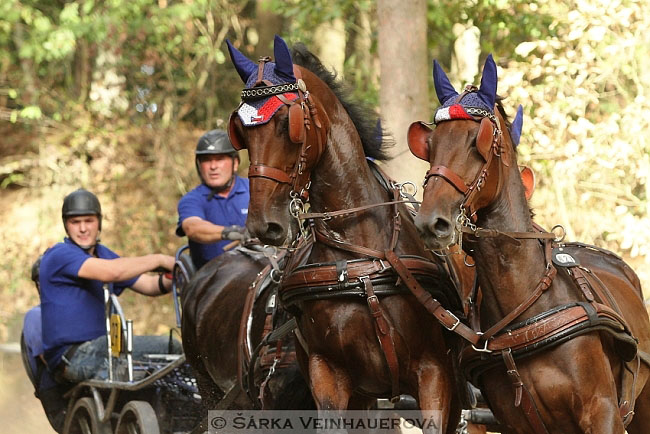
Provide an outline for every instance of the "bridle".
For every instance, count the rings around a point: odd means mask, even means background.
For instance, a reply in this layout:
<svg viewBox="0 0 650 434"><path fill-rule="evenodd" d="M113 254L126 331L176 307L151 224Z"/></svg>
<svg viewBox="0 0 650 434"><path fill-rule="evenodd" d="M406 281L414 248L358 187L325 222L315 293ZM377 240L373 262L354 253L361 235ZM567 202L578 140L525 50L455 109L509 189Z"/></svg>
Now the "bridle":
<svg viewBox="0 0 650 434"><path fill-rule="evenodd" d="M476 220L476 212L492 203L499 193L502 187L503 163L507 166L508 162L501 158L504 153L502 132L497 117L487 110L475 107L466 107L465 110L480 124L476 140L476 146L484 161L482 166L474 180L470 184L466 184L462 178L451 169L443 165L432 165L425 175L423 186L425 187L431 178L436 177L442 178L464 196L463 200L460 206L460 212L457 222L463 226L471 226ZM475 87L469 87L456 99L457 103L469 92L476 91ZM497 172L497 176L488 176Z"/></svg>
<svg viewBox="0 0 650 434"><path fill-rule="evenodd" d="M276 96L284 105L288 106L288 133L290 141L301 146L299 157L291 168L279 168L251 162L248 174L248 178L266 178L281 184L287 184L291 186L290 196L292 200L290 207L292 215L304 211L304 202L308 197L308 192L311 182L311 171L322 155L329 131L330 122L321 104L308 91L299 68L294 64L293 71L297 82L275 85L263 79L264 65L272 59L263 56L259 61L257 81L252 88L243 89L241 93L242 105L245 101ZM233 146L238 150L245 148L243 141L238 135L234 121L234 117L238 115L236 110L230 115L228 133ZM288 92L296 92L299 96L292 100L284 96ZM316 108L320 105L321 109Z"/></svg>

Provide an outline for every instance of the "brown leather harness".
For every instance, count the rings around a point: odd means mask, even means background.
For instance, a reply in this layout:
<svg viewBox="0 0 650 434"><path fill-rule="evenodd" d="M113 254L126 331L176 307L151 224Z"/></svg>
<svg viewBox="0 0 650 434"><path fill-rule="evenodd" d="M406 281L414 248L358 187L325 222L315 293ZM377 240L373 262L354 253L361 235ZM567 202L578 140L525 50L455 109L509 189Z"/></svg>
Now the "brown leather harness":
<svg viewBox="0 0 650 434"><path fill-rule="evenodd" d="M394 338L395 331L390 317L381 305L378 295L382 296L403 293L398 283L400 281L413 293L420 302L429 302L437 307L436 314L439 320L444 320L443 325L451 329L461 323L455 315L446 309L428 292L424 290L420 282L427 282L427 286L440 285L447 273L440 265L426 258L414 256L398 256L394 251L398 241L401 224L401 218L397 205L410 201L400 200L400 189L394 186L392 190L393 196L392 201L343 210L321 213L304 213L299 216L312 221L310 239L336 249L363 256L363 258L354 260L340 260L333 264L303 264L302 259L308 255L304 253L296 253L294 263L289 263L285 271L280 292L280 301L289 309L301 301L333 297L356 296L364 296L370 312L375 321L375 332L380 344L391 375L391 399L399 399L399 363L395 349ZM392 206L393 228L388 248L384 250L373 249L330 237L313 222L319 220L323 227L329 219L351 214L382 206ZM435 294L439 297L457 296L454 288L450 286L447 290ZM446 303L460 306L458 299L454 299Z"/></svg>

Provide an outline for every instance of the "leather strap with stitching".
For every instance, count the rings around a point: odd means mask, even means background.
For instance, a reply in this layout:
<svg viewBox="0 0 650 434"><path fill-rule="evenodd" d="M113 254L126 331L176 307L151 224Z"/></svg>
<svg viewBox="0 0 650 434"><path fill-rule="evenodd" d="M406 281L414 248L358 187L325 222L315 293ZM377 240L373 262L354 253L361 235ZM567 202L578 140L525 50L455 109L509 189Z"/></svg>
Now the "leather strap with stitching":
<svg viewBox="0 0 650 434"><path fill-rule="evenodd" d="M512 382L512 385L515 390L515 407L520 407L533 430L535 434L549 434L540 416L534 401L528 389L524 384L517 369L515 362L510 349L502 351L502 356L507 369L507 373Z"/></svg>
<svg viewBox="0 0 650 434"><path fill-rule="evenodd" d="M452 313L446 309L435 299L427 292L421 286L396 254L392 251L385 251L386 258L401 278L403 282L420 303L446 328L461 336L473 344L477 344L479 340L480 336L475 332L464 324Z"/></svg>
<svg viewBox="0 0 650 434"><path fill-rule="evenodd" d="M363 282L367 298L367 303L371 314L375 321L375 332L385 357L391 376L391 400L399 397L399 363L392 335L393 327L383 309L378 298L374 293L372 284L370 279L366 276L359 279Z"/></svg>

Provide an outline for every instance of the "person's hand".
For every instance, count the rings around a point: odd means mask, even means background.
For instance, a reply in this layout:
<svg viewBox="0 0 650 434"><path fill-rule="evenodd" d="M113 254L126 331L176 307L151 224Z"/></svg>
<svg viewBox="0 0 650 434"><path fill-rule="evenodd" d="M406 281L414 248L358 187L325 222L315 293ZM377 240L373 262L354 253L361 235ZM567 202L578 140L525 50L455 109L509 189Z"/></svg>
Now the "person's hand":
<svg viewBox="0 0 650 434"><path fill-rule="evenodd" d="M245 232L246 228L241 226L235 225L231 225L223 228L221 236L222 240L237 240L241 241L245 240Z"/></svg>

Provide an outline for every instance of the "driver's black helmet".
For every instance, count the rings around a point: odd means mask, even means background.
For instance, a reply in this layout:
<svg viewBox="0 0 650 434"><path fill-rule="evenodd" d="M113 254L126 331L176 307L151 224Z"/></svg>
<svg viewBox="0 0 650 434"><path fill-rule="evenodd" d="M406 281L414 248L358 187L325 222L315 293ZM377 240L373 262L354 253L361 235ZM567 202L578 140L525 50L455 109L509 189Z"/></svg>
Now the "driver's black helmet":
<svg viewBox="0 0 650 434"><path fill-rule="evenodd" d="M199 155L222 154L228 154L233 158L239 160L239 156L236 150L234 149L226 132L222 130L214 129L201 136L197 143L195 151L195 166L200 179L201 177L202 179L199 167Z"/></svg>
<svg viewBox="0 0 650 434"><path fill-rule="evenodd" d="M64 225L67 218L75 216L88 215L96 215L99 220L99 228L101 231L102 217L101 206L97 197L92 193L87 190L80 188L67 195L64 199L62 209L62 218Z"/></svg>
<svg viewBox="0 0 650 434"><path fill-rule="evenodd" d="M237 152L233 147L226 132L222 130L215 129L208 132L201 136L196 146L195 155L216 154L228 154L234 157L238 156Z"/></svg>

